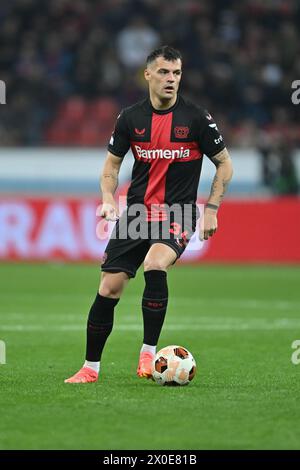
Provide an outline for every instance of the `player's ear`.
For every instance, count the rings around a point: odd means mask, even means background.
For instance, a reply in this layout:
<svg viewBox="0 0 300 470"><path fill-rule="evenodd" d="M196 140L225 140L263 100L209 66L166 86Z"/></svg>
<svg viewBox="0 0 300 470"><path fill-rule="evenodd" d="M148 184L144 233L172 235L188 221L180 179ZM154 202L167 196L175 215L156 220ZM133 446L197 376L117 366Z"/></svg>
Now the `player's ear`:
<svg viewBox="0 0 300 470"><path fill-rule="evenodd" d="M151 80L150 79L151 74L150 73L147 67L144 71L144 76L147 81Z"/></svg>

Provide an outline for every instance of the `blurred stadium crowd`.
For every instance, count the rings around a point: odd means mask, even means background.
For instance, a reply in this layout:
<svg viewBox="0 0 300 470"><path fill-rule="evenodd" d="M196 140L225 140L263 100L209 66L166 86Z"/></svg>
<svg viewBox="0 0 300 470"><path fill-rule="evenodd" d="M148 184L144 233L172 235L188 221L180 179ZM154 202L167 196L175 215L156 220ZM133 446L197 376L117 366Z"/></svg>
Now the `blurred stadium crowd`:
<svg viewBox="0 0 300 470"><path fill-rule="evenodd" d="M2 146L73 145L95 146L106 145L119 109L144 97L147 91L143 78L144 63L148 52L159 45L168 44L179 49L184 57L184 72L182 84L182 93L208 109L218 122L229 145L237 147L259 146L263 153L271 141L283 141L293 147L300 146L300 107L291 103L291 83L300 77L300 62L295 59L300 56L300 2L296 0L198 0L173 0L169 3L158 0L11 0L0 5L0 79L6 83L8 104L0 108L0 137Z"/></svg>

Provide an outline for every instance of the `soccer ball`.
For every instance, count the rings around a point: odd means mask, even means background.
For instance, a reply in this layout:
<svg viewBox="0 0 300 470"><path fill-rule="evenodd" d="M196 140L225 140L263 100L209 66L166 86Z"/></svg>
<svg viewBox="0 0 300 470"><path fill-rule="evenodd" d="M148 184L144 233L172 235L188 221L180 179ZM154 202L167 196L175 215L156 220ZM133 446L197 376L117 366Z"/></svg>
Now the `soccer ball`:
<svg viewBox="0 0 300 470"><path fill-rule="evenodd" d="M194 378L196 371L196 363L191 353L185 347L174 345L170 345L157 352L155 357L154 364L153 378L156 383L160 385L176 386L177 385L187 385Z"/></svg>

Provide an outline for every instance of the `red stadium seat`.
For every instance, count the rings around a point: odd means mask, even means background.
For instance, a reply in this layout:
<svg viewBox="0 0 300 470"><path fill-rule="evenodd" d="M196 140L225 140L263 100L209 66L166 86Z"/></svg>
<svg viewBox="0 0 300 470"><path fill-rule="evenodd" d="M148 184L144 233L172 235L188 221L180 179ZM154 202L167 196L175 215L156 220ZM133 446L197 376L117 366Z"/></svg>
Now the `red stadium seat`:
<svg viewBox="0 0 300 470"><path fill-rule="evenodd" d="M72 145L73 135L72 129L69 124L64 121L60 120L56 120L48 129L46 132L46 140L48 144L57 145Z"/></svg>
<svg viewBox="0 0 300 470"><path fill-rule="evenodd" d="M48 143L56 145L70 145L93 146L107 145L108 141L113 130L118 111L118 107L115 101L109 98L101 98L89 104L80 97L72 97L63 103L59 110L56 118L46 133L46 138Z"/></svg>
<svg viewBox="0 0 300 470"><path fill-rule="evenodd" d="M95 146L99 145L99 126L92 120L90 120L83 123L78 132L78 137L75 139L77 144L84 146Z"/></svg>
<svg viewBox="0 0 300 470"><path fill-rule="evenodd" d="M109 98L100 98L92 103L89 107L89 113L90 117L101 123L102 121L107 122L111 125L115 120L119 112L119 107L113 99Z"/></svg>
<svg viewBox="0 0 300 470"><path fill-rule="evenodd" d="M60 119L63 119L71 123L80 122L84 120L87 112L87 105L84 99L80 97L73 97L70 98L62 104L59 110L58 115Z"/></svg>

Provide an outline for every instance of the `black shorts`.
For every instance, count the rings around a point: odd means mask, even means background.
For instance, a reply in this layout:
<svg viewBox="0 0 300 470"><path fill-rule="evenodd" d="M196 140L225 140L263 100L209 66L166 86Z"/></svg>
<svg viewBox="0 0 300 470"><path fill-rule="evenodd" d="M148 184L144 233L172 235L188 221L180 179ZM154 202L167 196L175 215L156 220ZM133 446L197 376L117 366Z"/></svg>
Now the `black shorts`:
<svg viewBox="0 0 300 470"><path fill-rule="evenodd" d="M134 278L138 269L143 262L151 246L156 243L162 243L168 245L173 249L177 256L173 264L176 262L183 253L196 228L196 217L192 217L189 221L184 223L184 227L180 223L173 220L174 219L158 222L148 222L144 221L142 224L138 224L140 233L140 237L132 236L132 232L129 228L131 223L135 224L136 217L129 217L125 211L117 222L106 247L101 266L101 270L105 272L126 272L130 278Z"/></svg>

